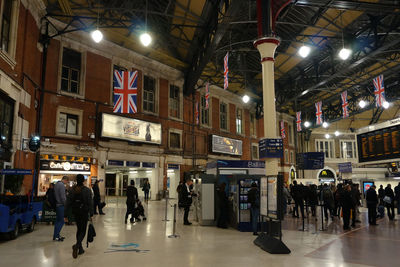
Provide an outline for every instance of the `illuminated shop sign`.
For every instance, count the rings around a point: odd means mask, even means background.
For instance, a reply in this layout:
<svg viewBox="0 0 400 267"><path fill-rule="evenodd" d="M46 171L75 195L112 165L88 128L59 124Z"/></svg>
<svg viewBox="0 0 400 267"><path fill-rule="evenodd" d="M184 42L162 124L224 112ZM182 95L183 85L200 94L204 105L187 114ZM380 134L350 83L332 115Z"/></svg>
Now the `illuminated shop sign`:
<svg viewBox="0 0 400 267"><path fill-rule="evenodd" d="M88 157L76 156L71 156L52 154L41 154L40 157L41 160L56 161L60 161L79 162L90 163L92 162L92 158Z"/></svg>
<svg viewBox="0 0 400 267"><path fill-rule="evenodd" d="M212 152L214 152L235 155L242 155L242 141L225 137L214 135L212 135Z"/></svg>
<svg viewBox="0 0 400 267"><path fill-rule="evenodd" d="M66 161L66 162L46 161L41 161L40 168L42 170L54 170L73 171L90 171L90 164L84 163L70 162Z"/></svg>
<svg viewBox="0 0 400 267"><path fill-rule="evenodd" d="M141 142L148 143L161 144L161 124L155 123L119 116L108 114L102 113L102 126L101 135L102 137L118 139L124 140L132 142Z"/></svg>

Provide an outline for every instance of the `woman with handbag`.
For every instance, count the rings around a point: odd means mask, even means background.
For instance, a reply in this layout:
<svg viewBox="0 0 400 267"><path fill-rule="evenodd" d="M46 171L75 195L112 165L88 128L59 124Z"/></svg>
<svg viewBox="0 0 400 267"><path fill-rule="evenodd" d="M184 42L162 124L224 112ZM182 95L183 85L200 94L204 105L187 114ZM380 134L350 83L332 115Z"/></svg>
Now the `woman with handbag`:
<svg viewBox="0 0 400 267"><path fill-rule="evenodd" d="M387 209L389 220L394 220L394 193L392 189L391 188L391 184L388 184L386 188L385 189L385 195L383 199L387 208Z"/></svg>

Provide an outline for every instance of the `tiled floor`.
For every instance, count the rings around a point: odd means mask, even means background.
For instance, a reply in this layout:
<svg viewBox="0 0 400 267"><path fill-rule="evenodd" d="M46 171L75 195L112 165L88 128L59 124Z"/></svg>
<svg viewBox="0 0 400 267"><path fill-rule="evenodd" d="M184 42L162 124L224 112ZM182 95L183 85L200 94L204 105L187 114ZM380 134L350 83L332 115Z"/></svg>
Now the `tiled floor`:
<svg viewBox="0 0 400 267"><path fill-rule="evenodd" d="M148 221L139 223L124 225L123 220L125 209L123 202L109 204L105 210L106 216L95 216L94 220L97 236L84 255L80 256L74 260L71 255L71 248L75 238L75 226L64 226L62 233L67 239L61 243L51 241L53 227L45 224L39 224L33 233L23 234L15 240L9 241L0 240L0 266L28 266L32 267L39 266L139 266L284 266L297 267L304 266L311 267L316 266L320 267L375 266L398 266L400 261L400 254L398 250L400 243L400 230L396 222L381 221L379 226L374 228L363 226L348 233L343 233L337 219L329 223L327 231L315 233L315 226L311 224L308 231L298 231L301 227L301 220L289 218L285 221L283 236L284 241L293 253L286 255L273 255L269 254L253 244L254 237L249 233L242 233L233 229L220 229L213 227L204 227L194 224L190 226L182 226L181 221L182 214L178 213L177 233L181 236L175 239L167 237L172 233L172 222L163 222L165 202L150 202L148 209ZM139 244L138 251L110 251L111 244L131 244ZM167 217L172 218L172 207Z"/></svg>

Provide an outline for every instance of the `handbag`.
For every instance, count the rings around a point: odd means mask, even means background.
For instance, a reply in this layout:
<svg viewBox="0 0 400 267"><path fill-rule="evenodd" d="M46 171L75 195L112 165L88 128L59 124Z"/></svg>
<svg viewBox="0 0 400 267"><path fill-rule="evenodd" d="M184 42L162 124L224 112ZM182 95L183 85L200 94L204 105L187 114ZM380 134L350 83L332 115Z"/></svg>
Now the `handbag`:
<svg viewBox="0 0 400 267"><path fill-rule="evenodd" d="M391 204L392 200L389 196L385 196L383 199L384 202L388 204Z"/></svg>

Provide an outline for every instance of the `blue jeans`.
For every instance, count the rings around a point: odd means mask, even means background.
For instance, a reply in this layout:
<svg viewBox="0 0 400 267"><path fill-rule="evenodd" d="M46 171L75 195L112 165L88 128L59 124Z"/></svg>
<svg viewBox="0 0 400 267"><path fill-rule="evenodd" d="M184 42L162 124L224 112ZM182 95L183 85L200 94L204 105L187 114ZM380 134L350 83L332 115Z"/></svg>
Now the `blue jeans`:
<svg viewBox="0 0 400 267"><path fill-rule="evenodd" d="M255 208L251 207L251 211L252 225L253 233L254 233L258 231L258 226L259 212L259 208L257 207Z"/></svg>
<svg viewBox="0 0 400 267"><path fill-rule="evenodd" d="M64 224L64 205L60 206L57 206L56 209L56 219L54 227L54 230L53 239L61 237L60 236L60 232Z"/></svg>

